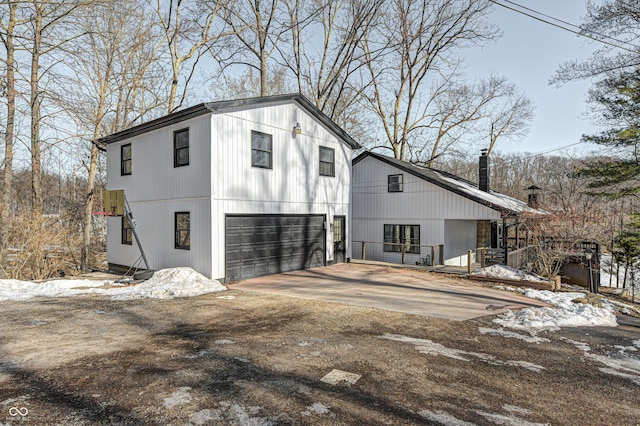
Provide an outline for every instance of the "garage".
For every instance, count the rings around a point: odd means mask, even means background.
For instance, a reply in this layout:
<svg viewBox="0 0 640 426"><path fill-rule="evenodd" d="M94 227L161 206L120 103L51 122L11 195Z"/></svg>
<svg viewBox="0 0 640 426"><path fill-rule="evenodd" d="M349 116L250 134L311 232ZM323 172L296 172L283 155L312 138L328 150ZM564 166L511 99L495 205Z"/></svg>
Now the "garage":
<svg viewBox="0 0 640 426"><path fill-rule="evenodd" d="M325 266L325 215L227 215L225 219L225 269L225 281L234 281L266 275L321 266Z"/></svg>

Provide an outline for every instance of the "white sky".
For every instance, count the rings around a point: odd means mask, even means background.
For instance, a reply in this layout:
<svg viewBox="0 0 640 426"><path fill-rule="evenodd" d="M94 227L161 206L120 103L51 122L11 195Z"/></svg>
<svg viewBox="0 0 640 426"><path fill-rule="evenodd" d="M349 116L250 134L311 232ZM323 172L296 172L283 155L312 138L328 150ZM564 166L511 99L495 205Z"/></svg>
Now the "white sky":
<svg viewBox="0 0 640 426"><path fill-rule="evenodd" d="M469 52L467 59L468 65L467 72L470 77L481 78L493 73L506 76L510 81L518 85L536 105L535 115L529 133L521 142L515 143L506 140L498 141L497 152L540 152L554 149L579 142L582 134L590 134L597 130L584 115L587 110L585 99L592 82L586 81L569 83L559 88L549 85L549 80L562 62L572 59L585 60L600 45L568 32L499 6L494 5L492 21L502 29L503 34L500 40ZM579 26L586 11L585 6L586 0L513 0L518 4ZM597 146L583 144L554 152L586 154L594 150Z"/></svg>

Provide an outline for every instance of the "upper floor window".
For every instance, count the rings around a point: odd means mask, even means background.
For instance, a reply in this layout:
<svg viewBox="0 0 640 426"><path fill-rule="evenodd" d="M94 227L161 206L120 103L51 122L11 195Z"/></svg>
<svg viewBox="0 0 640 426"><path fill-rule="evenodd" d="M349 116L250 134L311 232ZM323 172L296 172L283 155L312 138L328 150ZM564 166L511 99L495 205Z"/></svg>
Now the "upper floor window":
<svg viewBox="0 0 640 426"><path fill-rule="evenodd" d="M319 174L322 176L335 176L335 149L321 146L319 148Z"/></svg>
<svg viewBox="0 0 640 426"><path fill-rule="evenodd" d="M189 129L185 128L174 132L173 137L174 161L174 167L178 167L185 166L189 165Z"/></svg>
<svg viewBox="0 0 640 426"><path fill-rule="evenodd" d="M132 149L130 143L121 146L121 176L128 175L132 175Z"/></svg>
<svg viewBox="0 0 640 426"><path fill-rule="evenodd" d="M403 175L401 174L398 174L394 175L388 175L388 192L403 192Z"/></svg>
<svg viewBox="0 0 640 426"><path fill-rule="evenodd" d="M272 169L272 135L255 131L251 131L251 163L253 167Z"/></svg>
<svg viewBox="0 0 640 426"><path fill-rule="evenodd" d="M189 250L190 248L190 212L175 212L175 248Z"/></svg>

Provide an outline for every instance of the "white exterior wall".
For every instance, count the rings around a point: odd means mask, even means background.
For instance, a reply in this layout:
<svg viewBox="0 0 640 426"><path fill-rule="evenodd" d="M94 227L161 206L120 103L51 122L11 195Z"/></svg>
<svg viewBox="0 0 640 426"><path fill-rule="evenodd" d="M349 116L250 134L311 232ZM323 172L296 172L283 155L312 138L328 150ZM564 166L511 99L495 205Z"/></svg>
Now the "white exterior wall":
<svg viewBox="0 0 640 426"><path fill-rule="evenodd" d="M400 262L401 257L400 253L383 252L384 224L409 225L420 225L420 244L424 246L445 246L445 260L459 256L458 252L476 248L476 220L496 220L500 218L500 213L487 207L371 157L366 157L353 167L352 185L353 189L353 226L354 256L361 257L361 245L359 241L378 243L367 247L366 259L394 262ZM403 192L388 193L388 176L392 174L403 174ZM431 254L430 249L422 248L422 254L405 254L405 263L412 264ZM447 237L448 228L457 230L459 225L460 235L455 236L456 243L450 241L454 236ZM444 226L449 221L450 226Z"/></svg>
<svg viewBox="0 0 640 426"><path fill-rule="evenodd" d="M345 216L347 220L346 256L351 258L350 217L351 148L341 141L319 122L295 104L288 104L248 109L210 116L213 133L211 159L212 169L211 180L212 196L211 200L213 253L219 253L213 260L213 277L224 277L225 265L225 214L323 214L327 219L326 257L327 263L333 260L333 236L329 229L335 215ZM272 169L255 168L251 166L251 130L272 135ZM319 145L335 149L335 177L319 176ZM302 133L297 135L292 134L295 123L300 123Z"/></svg>
<svg viewBox="0 0 640 426"><path fill-rule="evenodd" d="M327 220L326 243L326 261L333 261L333 235L329 228L335 215L346 216L346 257L351 257L351 149L311 115L293 103L216 114L208 114L119 142L107 146L108 189L124 189L138 226L137 230L152 269L176 266L189 266L211 278L223 278L225 274L225 215L230 214L324 214ZM129 265L140 256L135 241L131 246L121 244L121 218L108 218L108 263ZM273 169L251 168L251 130L271 134L273 145ZM189 211L191 215L191 250L174 249L174 214L178 211ZM173 131L190 128L190 165L185 167L173 168ZM335 177L319 176L319 145L335 149ZM132 144L132 175L120 176L120 147L128 142ZM300 123L302 134L293 135L293 126Z"/></svg>
<svg viewBox="0 0 640 426"><path fill-rule="evenodd" d="M211 274L210 211L210 121L207 115L192 119L119 142L107 146L107 160L108 189L124 189L134 217L138 225L136 229L151 268L156 269L177 266L189 266L208 276ZM121 244L121 218L108 218L107 254L109 263L130 266L140 255L136 243L129 245ZM191 212L191 250L174 249L174 212ZM173 132L189 127L189 166L173 167ZM132 175L121 176L120 147L129 143L132 148Z"/></svg>

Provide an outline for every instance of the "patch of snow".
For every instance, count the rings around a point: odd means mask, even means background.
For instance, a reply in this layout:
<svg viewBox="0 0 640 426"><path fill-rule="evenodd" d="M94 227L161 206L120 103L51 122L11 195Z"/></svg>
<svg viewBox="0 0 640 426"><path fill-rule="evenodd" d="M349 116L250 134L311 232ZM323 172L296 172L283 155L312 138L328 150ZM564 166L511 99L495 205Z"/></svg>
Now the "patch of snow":
<svg viewBox="0 0 640 426"><path fill-rule="evenodd" d="M636 347L640 348L640 339L632 341L632 344Z"/></svg>
<svg viewBox="0 0 640 426"><path fill-rule="evenodd" d="M457 419L457 418L443 411L438 411L422 410L417 414L429 421L432 422L447 426L477 426L473 423L472 423Z"/></svg>
<svg viewBox="0 0 640 426"><path fill-rule="evenodd" d="M163 399L165 407L173 407L178 405L182 405L186 404L190 402L192 398L189 394L191 387L185 386L186 387L181 387L169 397Z"/></svg>
<svg viewBox="0 0 640 426"><path fill-rule="evenodd" d="M636 352L638 351L638 348L634 346L629 346L615 345L614 348L618 350L621 353L625 353L625 351Z"/></svg>
<svg viewBox="0 0 640 426"><path fill-rule="evenodd" d="M535 274L502 265L493 265L488 267L483 268L473 271L472 275L513 280L517 280L535 282L548 282L549 280Z"/></svg>
<svg viewBox="0 0 640 426"><path fill-rule="evenodd" d="M489 413L482 411L476 409L476 413L477 413L486 418L492 422L499 425L514 426L547 426L547 424L530 422L519 418L505 415L501 414Z"/></svg>
<svg viewBox="0 0 640 426"><path fill-rule="evenodd" d="M229 295L227 296L219 296L216 298L226 300L231 300L235 299L235 296Z"/></svg>
<svg viewBox="0 0 640 426"><path fill-rule="evenodd" d="M204 409L192 414L189 419L190 423L198 426L207 424L213 421L219 421L223 420L221 417L221 410Z"/></svg>
<svg viewBox="0 0 640 426"><path fill-rule="evenodd" d="M113 287L115 281L69 280L55 280L38 283L15 280L0 280L0 300L24 301L36 297L68 297L86 294L97 294L109 296L113 299L124 300L147 298L167 299L178 297L191 297L226 290L218 281L209 279L190 268L181 267L160 270L154 273L152 278L139 284L125 287L103 288L107 286Z"/></svg>
<svg viewBox="0 0 640 426"><path fill-rule="evenodd" d="M504 411L507 411L522 414L531 414L532 412L533 411L524 408L507 404L503 405L503 407Z"/></svg>
<svg viewBox="0 0 640 426"><path fill-rule="evenodd" d="M568 342L572 344L578 349L584 352L590 352L591 350L590 346L585 342L581 342L561 337L560 339Z"/></svg>
<svg viewBox="0 0 640 426"><path fill-rule="evenodd" d="M330 407L327 406L319 402L317 402L307 407L306 406L307 410L301 414L308 416L312 414L323 415L329 414L330 412Z"/></svg>
<svg viewBox="0 0 640 426"><path fill-rule="evenodd" d="M527 335L522 334L511 331L504 330L503 328L497 329L488 328L480 327L479 330L480 334L498 335L502 336L506 338L514 338L526 341L526 342L540 344L538 343L550 342L549 339L535 336Z"/></svg>
<svg viewBox="0 0 640 426"><path fill-rule="evenodd" d="M545 369L544 367L526 361L510 360L504 361L496 359L493 355L481 353L471 352L445 347L445 346L427 339L414 338L406 336L386 333L379 338L413 344L416 350L422 353L429 355L438 356L438 355L462 361L470 361L470 356L479 359L491 365L520 367L538 373Z"/></svg>
<svg viewBox="0 0 640 426"><path fill-rule="evenodd" d="M602 308L587 304L573 302L574 299L584 297L586 293L574 292L554 292L543 290L526 289L523 294L527 297L537 299L552 304L555 308L526 308L519 311L508 311L492 321L506 328L531 331L540 330L546 330L553 331L563 327L596 326L607 326L614 327L618 325L612 307Z"/></svg>
<svg viewBox="0 0 640 426"><path fill-rule="evenodd" d="M225 339L214 340L214 344L220 345L235 344L236 342L232 340L226 339Z"/></svg>
<svg viewBox="0 0 640 426"><path fill-rule="evenodd" d="M606 366L606 368L600 368L600 371L632 380L635 384L640 385L640 360L627 355L616 358L590 353L586 353L585 356L590 359L594 360Z"/></svg>

